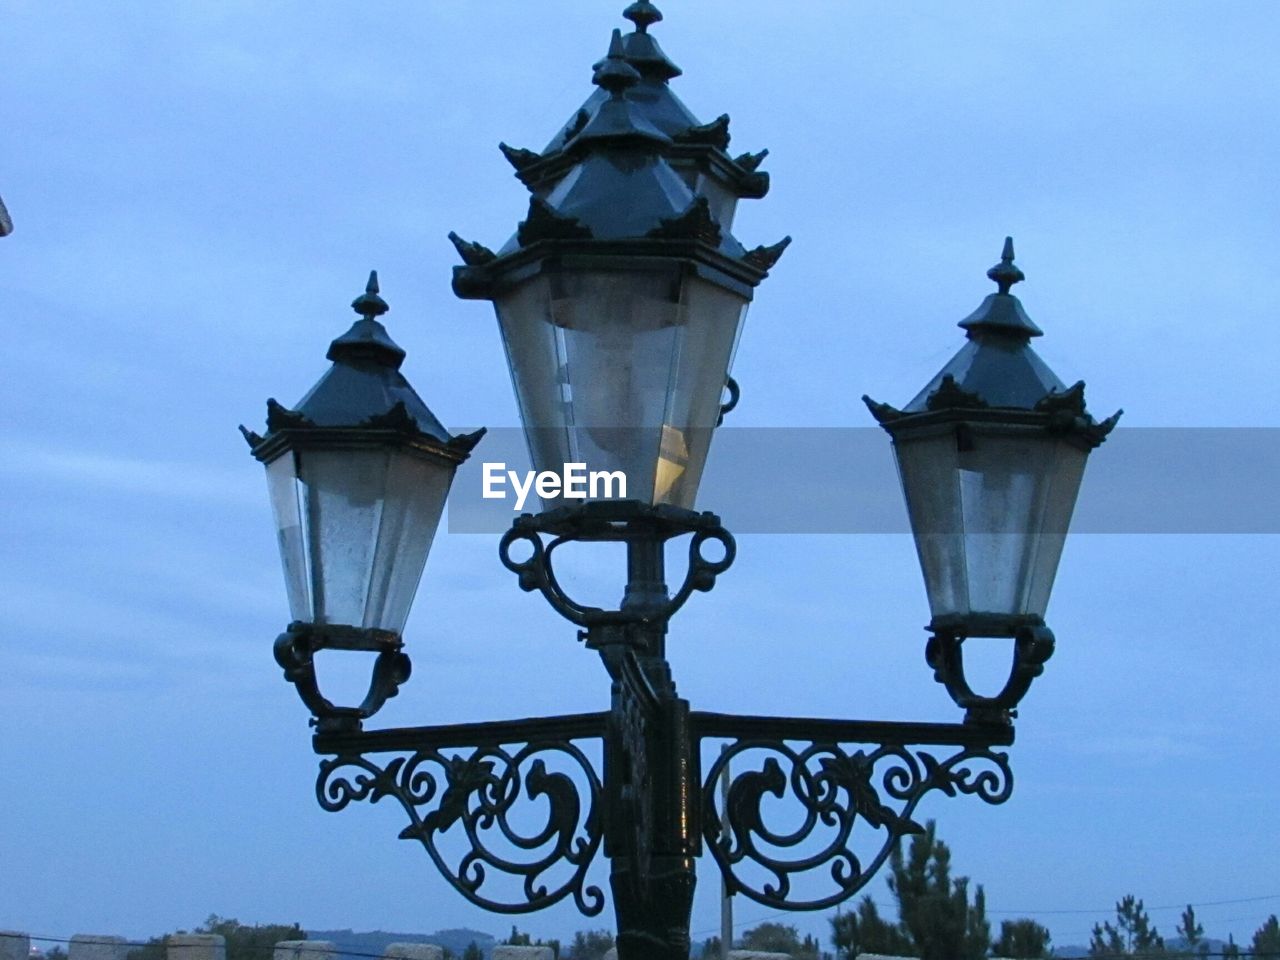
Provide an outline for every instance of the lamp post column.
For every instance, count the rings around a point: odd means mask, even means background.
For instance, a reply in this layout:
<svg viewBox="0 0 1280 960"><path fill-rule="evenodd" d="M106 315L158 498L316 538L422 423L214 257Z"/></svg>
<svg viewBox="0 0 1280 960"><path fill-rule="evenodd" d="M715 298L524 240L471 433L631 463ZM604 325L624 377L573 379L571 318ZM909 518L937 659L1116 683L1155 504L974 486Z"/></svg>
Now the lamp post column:
<svg viewBox="0 0 1280 960"><path fill-rule="evenodd" d="M655 693L635 661L629 658L614 681L604 775L607 804L604 850L611 863L611 882L617 925L619 960L687 960L690 948L689 928L696 877L694 859L700 852L700 831L696 796L700 778L690 728L688 702L668 693Z"/></svg>

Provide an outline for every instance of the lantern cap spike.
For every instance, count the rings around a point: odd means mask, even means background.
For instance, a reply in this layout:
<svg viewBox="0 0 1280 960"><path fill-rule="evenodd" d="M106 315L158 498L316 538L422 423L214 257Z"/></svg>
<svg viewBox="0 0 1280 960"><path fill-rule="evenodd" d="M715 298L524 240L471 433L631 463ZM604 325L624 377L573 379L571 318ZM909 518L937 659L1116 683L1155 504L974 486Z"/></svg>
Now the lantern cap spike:
<svg viewBox="0 0 1280 960"><path fill-rule="evenodd" d="M657 6L647 0L638 0L626 7L623 13L624 18L630 20L635 26L635 33L646 34L648 27L663 20L663 15Z"/></svg>
<svg viewBox="0 0 1280 960"><path fill-rule="evenodd" d="M389 306L380 295L377 271L373 269L370 273L364 293L353 300L351 306L361 316L344 335L332 341L327 356L330 361L343 363L369 362L398 369L405 357L405 351L393 341L383 324L376 319L389 311Z"/></svg>
<svg viewBox="0 0 1280 960"><path fill-rule="evenodd" d="M664 83L681 75L682 71L664 53L653 36L648 33L649 27L664 19L661 11L648 0L638 0L625 8L623 16L634 24L635 29L623 38L623 48L628 63L639 71L643 77Z"/></svg>
<svg viewBox="0 0 1280 960"><path fill-rule="evenodd" d="M352 301L352 308L359 314L367 319L371 319L383 315L389 311L389 306L380 296L380 289L376 270L371 270L368 281L363 294Z"/></svg>
<svg viewBox="0 0 1280 960"><path fill-rule="evenodd" d="M1014 262L1014 248L1012 236L1005 239L1000 262L987 271L987 277L998 285L998 292L988 295L975 311L958 324L968 332L971 338L988 333L993 333L1022 338L1041 336L1043 332L1029 317L1018 298L1010 293L1011 286L1026 279L1025 274Z"/></svg>
<svg viewBox="0 0 1280 960"><path fill-rule="evenodd" d="M1000 294L1009 294L1010 289L1013 285L1026 279L1022 270L1014 264L1014 245L1012 236L1006 236L1000 262L987 271L987 276L998 285Z"/></svg>
<svg viewBox="0 0 1280 960"><path fill-rule="evenodd" d="M626 92L641 80L641 73L628 62L620 29L614 29L606 57L594 65L593 82L610 94L566 141L565 149L578 150L600 141L640 141L663 146L670 144L671 139L646 118L643 110L626 96ZM586 117L585 108L578 116Z"/></svg>
<svg viewBox="0 0 1280 960"><path fill-rule="evenodd" d="M621 98L624 92L640 80L640 74L635 68L626 62L621 30L615 29L612 34L610 45L606 57L594 65L593 83L611 93L614 98Z"/></svg>

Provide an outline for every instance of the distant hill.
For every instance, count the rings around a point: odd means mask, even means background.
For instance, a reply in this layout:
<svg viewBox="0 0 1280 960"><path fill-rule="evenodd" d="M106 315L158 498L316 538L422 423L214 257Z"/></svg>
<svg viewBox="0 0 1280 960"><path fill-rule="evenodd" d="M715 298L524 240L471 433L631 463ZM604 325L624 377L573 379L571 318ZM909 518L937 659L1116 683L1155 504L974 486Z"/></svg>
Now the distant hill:
<svg viewBox="0 0 1280 960"><path fill-rule="evenodd" d="M389 944L398 942L435 944L447 948L459 956L473 940L482 950L487 960L496 941L493 935L475 930L463 928L443 930L428 934L412 933L398 933L382 931L358 932L349 929L337 930L307 930L307 939L333 941L341 955L335 960L365 960L381 957Z"/></svg>
<svg viewBox="0 0 1280 960"><path fill-rule="evenodd" d="M1052 949L1053 955L1060 960L1076 960L1089 956L1088 946L1069 945ZM1214 938L1205 938L1198 946L1198 951L1220 954L1227 942ZM1186 941L1180 938L1166 938L1166 949L1172 951L1182 951L1186 949Z"/></svg>

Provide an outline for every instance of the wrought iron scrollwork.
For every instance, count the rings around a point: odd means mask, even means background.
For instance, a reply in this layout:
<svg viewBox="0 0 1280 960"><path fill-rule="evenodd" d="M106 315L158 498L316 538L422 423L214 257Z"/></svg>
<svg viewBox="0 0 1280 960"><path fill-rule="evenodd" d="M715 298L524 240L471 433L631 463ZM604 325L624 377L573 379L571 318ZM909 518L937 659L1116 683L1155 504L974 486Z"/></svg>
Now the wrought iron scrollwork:
<svg viewBox="0 0 1280 960"><path fill-rule="evenodd" d="M830 742L794 747L780 740L738 740L720 755L704 779L704 838L730 889L769 907L795 911L828 908L853 896L872 878L901 837L924 831L913 815L918 804L928 792L975 795L990 804L1004 803L1013 789L1007 754L982 746L966 746L944 761L917 747L889 743L851 752ZM719 807L717 785L724 767L750 751L766 751L764 762L731 777L726 810ZM783 799L788 796L799 804L802 816L794 827L775 830L766 811L768 797ZM873 852L867 860L854 851L855 825L859 820L882 836L866 845ZM793 880L803 875L819 876L825 871L827 880L816 895L795 890Z"/></svg>
<svg viewBox="0 0 1280 960"><path fill-rule="evenodd" d="M601 888L586 883L586 874L601 844L600 783L587 757L570 741L540 741L509 749L499 746L477 747L468 755L423 749L380 766L366 755L346 753L322 760L316 788L318 802L326 811L338 812L354 801L396 798L411 820L399 838L420 841L445 879L469 901L487 910L502 913L534 912L570 897L585 916L599 915L605 903ZM535 832L523 832L512 826L512 815L523 801L547 803L547 822ZM520 881L520 898L495 899L486 887L491 871ZM440 838L459 828L469 849L454 865L441 849ZM585 795L575 778L546 766L552 755L569 758L586 783ZM567 878L555 873L561 864L570 867Z"/></svg>

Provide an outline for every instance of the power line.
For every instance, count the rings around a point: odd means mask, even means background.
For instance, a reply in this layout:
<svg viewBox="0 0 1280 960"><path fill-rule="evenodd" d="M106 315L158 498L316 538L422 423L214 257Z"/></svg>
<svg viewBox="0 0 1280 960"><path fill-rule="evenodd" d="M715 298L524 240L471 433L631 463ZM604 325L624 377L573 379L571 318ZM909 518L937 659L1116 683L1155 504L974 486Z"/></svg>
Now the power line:
<svg viewBox="0 0 1280 960"><path fill-rule="evenodd" d="M1112 905L1093 909L1026 910L986 910L987 915L1033 917L1044 915L1108 915L1116 908ZM1216 906L1261 902L1280 899L1280 894L1193 903L1183 903L1145 907L1148 911L1165 910L1180 910L1189 905L1195 909ZM792 911L778 911L749 919L735 921L732 925L734 929L751 926L794 915ZM719 928L706 928L691 932L691 937L699 937L710 934L720 934ZM877 907L884 910L896 909L896 905L873 900ZM1221 955L1212 953L1199 955L1210 958ZM1271 956L1266 954L1258 954L1259 958ZM1246 920L1249 918L1235 918L1235 920ZM1131 958L1136 955L1124 955Z"/></svg>
<svg viewBox="0 0 1280 960"><path fill-rule="evenodd" d="M1148 907L1143 908L1149 911L1175 909L1180 910L1189 905L1196 908L1257 902L1280 899L1280 894L1215 901L1207 901L1199 903L1181 903ZM988 910L988 914L1020 915L1024 916L1039 915L1059 915L1108 913L1115 908L1111 907L1092 909L1038 910Z"/></svg>
<svg viewBox="0 0 1280 960"><path fill-rule="evenodd" d="M163 946L170 935L166 935L146 941L106 939L95 939L83 937L75 938L74 943L97 946L109 946L139 948L150 946ZM371 960L383 960L385 953L368 953L343 949L338 947L318 949L311 947L299 948L310 953L324 953L336 956L367 958ZM71 945L72 939L31 934L26 937L32 941L46 942ZM264 951L274 951L275 944L255 948ZM317 944L325 941L304 941ZM185 936L189 934L176 934L176 936Z"/></svg>

